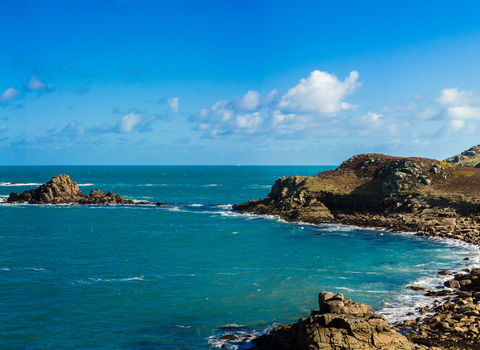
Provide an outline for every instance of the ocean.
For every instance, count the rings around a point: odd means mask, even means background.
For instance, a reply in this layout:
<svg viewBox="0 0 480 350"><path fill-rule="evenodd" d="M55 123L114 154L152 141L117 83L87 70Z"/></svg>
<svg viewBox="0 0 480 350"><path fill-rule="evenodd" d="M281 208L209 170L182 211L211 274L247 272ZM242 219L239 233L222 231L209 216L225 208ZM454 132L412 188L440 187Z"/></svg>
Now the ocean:
<svg viewBox="0 0 480 350"><path fill-rule="evenodd" d="M68 166L14 167L2 166L0 173L0 200L5 201L11 191L19 192L36 187L59 174L69 174L85 194L95 189L122 195L129 200L174 203L169 206L93 206L0 204L0 349L208 349L217 348L248 349L251 343L219 340L222 335L262 334L273 325L295 321L317 308L317 294L322 291L340 292L356 301L367 302L391 322L431 300L406 287L412 285L441 289L446 278L435 274L440 269L458 270L478 264L480 256L476 247L451 240L437 240L404 233L328 224L287 223L277 217L235 213L232 209L233 204L267 196L276 178L293 175L312 175L334 167L310 166Z"/></svg>

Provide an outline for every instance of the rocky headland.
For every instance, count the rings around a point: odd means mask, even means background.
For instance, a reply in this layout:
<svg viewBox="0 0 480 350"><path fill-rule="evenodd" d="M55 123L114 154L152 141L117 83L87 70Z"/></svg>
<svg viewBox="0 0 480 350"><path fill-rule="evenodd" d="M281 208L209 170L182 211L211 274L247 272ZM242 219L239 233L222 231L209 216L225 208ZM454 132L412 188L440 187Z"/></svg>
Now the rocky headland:
<svg viewBox="0 0 480 350"><path fill-rule="evenodd" d="M362 154L349 158L336 169L323 172L311 177L299 176L282 177L276 180L269 195L265 198L234 205L234 210L242 212L276 215L287 221L300 221L317 224L322 223L339 223L364 227L385 228L389 230L415 232L419 235L455 238L478 245L480 241L480 168L467 167L432 159L413 157L405 158L388 156L380 154Z"/></svg>
<svg viewBox="0 0 480 350"><path fill-rule="evenodd" d="M14 192L10 193L6 203L19 203L42 204L67 204L90 205L134 205L132 204L142 205L149 204L164 205L164 203L135 202L129 199L125 199L120 195L116 195L112 192L105 193L99 189L92 190L88 196L82 193L78 187L77 183L72 181L68 175L61 175L55 176L47 183L43 184L37 188L26 191L22 193Z"/></svg>
<svg viewBox="0 0 480 350"><path fill-rule="evenodd" d="M269 194L266 198L235 205L234 210L241 212L276 215L287 221L294 222L301 221L314 224L327 223L339 223L364 227L383 228L393 231L409 231L424 236L459 239L476 245L480 245L480 146L475 146L459 155L442 161L416 157L396 157L379 154L364 154L353 156L344 162L336 169L323 172L311 177L298 176L282 177L276 180ZM407 287L432 298L431 303L417 309L415 314L404 315L406 320L390 328L383 318L371 311L355 314L348 311L352 301L339 295L320 293L320 299L328 295L335 303L342 304L341 312L333 312L324 306L325 300L320 300L320 310L294 324L275 327L272 332L253 341L259 350L268 349L302 350L327 349L480 349L480 268L458 272L440 271L442 275L452 275L453 279L445 281L445 289L425 291L420 287Z"/></svg>

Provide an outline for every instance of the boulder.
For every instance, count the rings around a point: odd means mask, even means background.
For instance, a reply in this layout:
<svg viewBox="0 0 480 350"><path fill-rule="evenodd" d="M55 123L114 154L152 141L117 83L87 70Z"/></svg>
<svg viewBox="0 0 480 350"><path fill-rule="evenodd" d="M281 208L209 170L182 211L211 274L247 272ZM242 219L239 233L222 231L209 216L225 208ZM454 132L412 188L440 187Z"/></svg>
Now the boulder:
<svg viewBox="0 0 480 350"><path fill-rule="evenodd" d="M380 349L389 350L425 349L425 347L413 344L404 336L394 331L386 321L384 317L375 313L370 306L363 303L353 302L350 298L346 298L341 294L335 294L328 292L319 293L319 311L312 311L312 315L307 318L300 319L298 323L282 325L274 328L268 335L264 335L252 341L256 349L261 350L273 349L278 350L351 350L355 349L374 350Z"/></svg>
<svg viewBox="0 0 480 350"><path fill-rule="evenodd" d="M457 289L461 287L461 285L459 281L455 280L451 280L444 282L444 284L445 287Z"/></svg>
<svg viewBox="0 0 480 350"><path fill-rule="evenodd" d="M21 200L20 197L20 193L16 192L12 192L11 194L10 192L9 198L8 196L7 202L17 202Z"/></svg>

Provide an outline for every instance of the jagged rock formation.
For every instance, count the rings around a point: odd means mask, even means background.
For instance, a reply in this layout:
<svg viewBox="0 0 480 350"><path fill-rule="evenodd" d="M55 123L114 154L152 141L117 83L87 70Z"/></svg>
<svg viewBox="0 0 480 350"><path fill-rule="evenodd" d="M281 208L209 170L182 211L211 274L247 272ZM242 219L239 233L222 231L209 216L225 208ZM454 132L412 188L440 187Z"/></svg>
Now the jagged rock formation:
<svg viewBox="0 0 480 350"><path fill-rule="evenodd" d="M472 147L465 151L460 154L445 159L445 161L454 164L463 166L470 167L480 168L480 145Z"/></svg>
<svg viewBox="0 0 480 350"><path fill-rule="evenodd" d="M267 335L262 336L251 341L257 346L253 349L264 350L349 350L357 349L372 350L382 349L387 350L435 349L412 343L404 336L391 329L384 317L375 313L370 306L363 303L353 302L350 298L346 298L341 294L335 294L323 291L319 296L319 311L313 311L310 317L301 319L296 324L286 324L276 327Z"/></svg>
<svg viewBox="0 0 480 350"><path fill-rule="evenodd" d="M120 195L114 195L113 191L106 194L99 190L92 190L89 196L87 196L80 191L76 182L72 182L68 175L59 175L53 177L49 182L29 191L26 191L21 194L17 192L12 192L6 202L27 202L35 204L59 204L76 203L82 205L99 204L103 205L110 204L134 204L133 200L126 200Z"/></svg>
<svg viewBox="0 0 480 350"><path fill-rule="evenodd" d="M372 227L384 227L391 230L416 231L420 234L453 238L455 237L471 243L480 244L480 169L463 167L432 159L413 157L408 158L394 157L378 154L361 154L344 161L338 169L323 172L311 177L303 177L295 176L277 179L270 193L266 198L233 205L235 211L277 215L288 221L303 221L312 223L333 222Z"/></svg>

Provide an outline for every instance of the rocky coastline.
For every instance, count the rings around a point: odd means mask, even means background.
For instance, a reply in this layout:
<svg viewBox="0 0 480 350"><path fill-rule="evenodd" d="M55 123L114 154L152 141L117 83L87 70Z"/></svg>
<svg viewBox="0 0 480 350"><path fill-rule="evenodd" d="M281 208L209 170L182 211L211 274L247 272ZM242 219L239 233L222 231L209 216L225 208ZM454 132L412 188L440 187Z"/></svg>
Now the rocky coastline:
<svg viewBox="0 0 480 350"><path fill-rule="evenodd" d="M78 187L77 183L72 181L69 175L62 174L53 177L50 181L35 188L22 193L12 192L5 203L10 204L18 203L41 204L60 204L83 205L168 205L161 202L152 203L150 202L135 202L129 199L125 199L120 195L116 195L112 192L105 193L99 189L92 190L88 196L82 193Z"/></svg>
<svg viewBox="0 0 480 350"><path fill-rule="evenodd" d="M463 157L452 157L444 161L414 157L405 158L374 154L357 155L343 162L339 168L321 173L311 177L294 176L278 178L266 198L235 205L233 210L249 213L276 215L287 221L294 222L300 221L314 224L335 223L399 231L415 232L415 235L456 239L480 246L480 170L475 162L467 166L454 164L459 160L476 156L478 148L471 148ZM313 311L310 318L299 320L297 324L275 327L269 335L254 341L257 349L310 349L480 349L480 268L458 272L441 271L442 274L452 274L453 279L446 282L443 290L426 291L425 295L433 298L430 305L418 309L418 317L393 325L392 331L403 334L408 341L378 347L374 342L350 343L344 337L356 335L348 323L337 321L334 332L328 323L312 319L319 312ZM330 328L330 331L313 331L313 325ZM332 336L320 339L318 334L326 332ZM410 286L414 290L425 293L420 287ZM367 339L376 339L371 330ZM364 315L363 323L368 324L369 318Z"/></svg>

